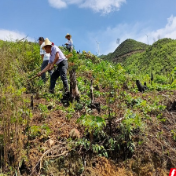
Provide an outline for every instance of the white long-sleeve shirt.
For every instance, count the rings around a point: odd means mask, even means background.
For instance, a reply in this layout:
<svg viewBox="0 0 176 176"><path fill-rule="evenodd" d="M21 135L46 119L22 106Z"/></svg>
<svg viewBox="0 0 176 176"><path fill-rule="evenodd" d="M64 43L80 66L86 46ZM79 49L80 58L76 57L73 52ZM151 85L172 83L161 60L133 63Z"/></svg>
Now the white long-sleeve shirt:
<svg viewBox="0 0 176 176"><path fill-rule="evenodd" d="M71 39L67 41L67 44L69 45L67 45L69 48L73 46L73 40Z"/></svg>

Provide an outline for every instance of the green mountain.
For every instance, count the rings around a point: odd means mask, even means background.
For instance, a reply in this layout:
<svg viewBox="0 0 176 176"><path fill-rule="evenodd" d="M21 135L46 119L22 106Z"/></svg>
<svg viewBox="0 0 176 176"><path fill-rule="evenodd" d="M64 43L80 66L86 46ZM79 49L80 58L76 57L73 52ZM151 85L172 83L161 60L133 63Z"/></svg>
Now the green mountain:
<svg viewBox="0 0 176 176"><path fill-rule="evenodd" d="M127 56L130 56L132 54L142 52L146 50L148 46L148 45L145 44L141 42L136 41L132 39L128 39L126 40L119 45L113 53L109 53L108 55L104 55L100 56L100 58L115 62L123 62Z"/></svg>
<svg viewBox="0 0 176 176"><path fill-rule="evenodd" d="M134 54L127 58L123 64L128 71L132 73L138 72L139 73L149 73L153 70L156 74L159 74L168 73L172 71L175 66L176 68L176 40L170 39L164 38L166 39L161 39L154 43L153 45L148 47L143 53L140 53Z"/></svg>

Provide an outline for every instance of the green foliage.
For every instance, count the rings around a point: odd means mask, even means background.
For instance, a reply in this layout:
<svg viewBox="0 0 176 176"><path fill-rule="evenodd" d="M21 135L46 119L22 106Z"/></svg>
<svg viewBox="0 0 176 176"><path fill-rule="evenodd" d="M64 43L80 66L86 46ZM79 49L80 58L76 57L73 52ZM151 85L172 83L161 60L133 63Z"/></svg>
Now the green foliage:
<svg viewBox="0 0 176 176"><path fill-rule="evenodd" d="M171 133L173 137L174 141L176 141L176 129L172 130L171 129Z"/></svg>
<svg viewBox="0 0 176 176"><path fill-rule="evenodd" d="M76 103L75 106L75 110L82 110L84 106L83 105L82 103Z"/></svg>
<svg viewBox="0 0 176 176"><path fill-rule="evenodd" d="M73 115L75 112L75 108L74 104L71 104L69 108L68 106L67 110L66 108L67 114L66 116L67 120L70 120Z"/></svg>
<svg viewBox="0 0 176 176"><path fill-rule="evenodd" d="M45 124L41 126L41 130L42 128L44 130L44 134L47 136L49 136L50 135L52 131L51 130L47 124Z"/></svg>
<svg viewBox="0 0 176 176"><path fill-rule="evenodd" d="M40 65L41 61L39 53L39 45L36 43L32 43L25 41L19 41L17 42L4 42L0 45L1 55L0 54L1 61L0 80L1 83L12 84L19 87L24 83L25 83L27 77L28 71L32 71L32 70Z"/></svg>
<svg viewBox="0 0 176 176"><path fill-rule="evenodd" d="M39 104L38 107L40 111L44 112L48 112L48 108L47 105L41 104Z"/></svg>
<svg viewBox="0 0 176 176"><path fill-rule="evenodd" d="M94 144L90 145L90 141L87 141L89 140L82 138L84 139L80 139L73 144L77 147L82 147L86 150L88 151L89 149L90 151L90 147L92 147L91 149L93 152L94 153L99 155L100 156L108 157L108 153L104 146L102 145Z"/></svg>
<svg viewBox="0 0 176 176"><path fill-rule="evenodd" d="M148 47L144 53L140 53L132 55L128 58L126 60L124 63L125 68L131 72L129 73L141 73L150 74L152 70L155 76L155 74L166 74L171 72L174 68L176 64L176 53L175 49L176 45L176 40L168 39L161 39L156 42L151 46Z"/></svg>
<svg viewBox="0 0 176 176"><path fill-rule="evenodd" d="M90 148L90 141L87 141L89 140L82 138L84 139L79 139L79 140L75 142L75 146L79 146L83 147L87 150L91 149Z"/></svg>
<svg viewBox="0 0 176 176"><path fill-rule="evenodd" d="M30 136L33 138L37 137L37 136L41 135L41 128L39 126L33 125L35 126L31 126L30 129Z"/></svg>
<svg viewBox="0 0 176 176"><path fill-rule="evenodd" d="M78 122L84 126L87 131L88 129L88 132L92 132L93 131L97 132L101 130L102 130L102 129L106 124L105 120L102 118L98 116L88 115L84 116L82 116L78 119L77 123Z"/></svg>
<svg viewBox="0 0 176 176"><path fill-rule="evenodd" d="M108 153L104 147L105 146L96 144L94 145L93 143L92 148L94 153L99 154L99 156L103 156L108 158Z"/></svg>
<svg viewBox="0 0 176 176"><path fill-rule="evenodd" d="M134 152L135 144L133 141L134 131L138 129L138 130L142 129L143 125L143 124L139 115L130 110L126 110L125 118L120 125L121 134L117 137L117 141L120 143L118 145L119 149L125 145L130 152Z"/></svg>
<svg viewBox="0 0 176 176"><path fill-rule="evenodd" d="M30 127L30 137L33 139L37 137L42 135L46 137L48 137L51 133L51 129L47 126L49 125L45 124L41 126L39 126L35 125Z"/></svg>
<svg viewBox="0 0 176 176"><path fill-rule="evenodd" d="M130 134L132 131L133 130L139 127L140 129L142 126L142 122L140 116L135 113L132 113L134 112L130 110L126 110L126 112L124 116L125 118L122 122L122 126L126 127L123 129L127 130L125 131Z"/></svg>
<svg viewBox="0 0 176 176"><path fill-rule="evenodd" d="M156 75L154 81L156 82L154 83L164 84L168 84L169 83L169 79L166 77L162 75Z"/></svg>

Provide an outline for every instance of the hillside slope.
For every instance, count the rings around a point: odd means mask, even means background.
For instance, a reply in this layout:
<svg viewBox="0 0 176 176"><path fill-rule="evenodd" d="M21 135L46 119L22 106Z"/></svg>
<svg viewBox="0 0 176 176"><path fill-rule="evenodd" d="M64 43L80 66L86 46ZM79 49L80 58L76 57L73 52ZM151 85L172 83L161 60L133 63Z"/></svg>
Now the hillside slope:
<svg viewBox="0 0 176 176"><path fill-rule="evenodd" d="M47 175L62 176L66 175L87 176L123 176L151 176L155 175L164 176L169 175L170 168L175 167L176 159L176 132L175 127L176 109L175 105L176 93L176 79L174 79L172 84L161 84L154 82L151 86L148 81L148 76L144 74L139 75L147 82L148 90L143 93L139 92L135 84L135 81L138 75L130 74L119 64L115 64L102 60L91 54L85 52L78 54L73 50L73 56L69 58L69 70L76 69L78 88L81 95L80 102L75 101L66 107L61 102L63 91L63 86L60 78L57 82L54 94L48 93L49 79L45 85L40 78L31 79L40 69L41 59L39 53L39 46L35 43L30 43L26 41L18 41L16 42L4 42L0 43L0 58L1 62L0 77L0 173L7 175L19 175L26 176ZM94 103L100 106L100 113L95 106L90 106L91 102L90 89L91 80L93 80L93 87ZM63 53L68 54L62 47Z"/></svg>
<svg viewBox="0 0 176 176"><path fill-rule="evenodd" d="M107 55L104 55L99 58L110 60L108 61L119 62L123 62L127 56L131 55L132 54L145 51L148 46L148 45L145 44L141 42L136 41L132 39L128 39L126 40L119 45L114 52Z"/></svg>
<svg viewBox="0 0 176 176"><path fill-rule="evenodd" d="M151 72L152 71L157 74L161 74L166 73L164 74L170 73L176 66L176 40L169 39L165 38L166 39L161 39L156 42L151 46L149 46L145 52L132 55L125 60L124 65L129 72L134 73L146 73L150 74Z"/></svg>

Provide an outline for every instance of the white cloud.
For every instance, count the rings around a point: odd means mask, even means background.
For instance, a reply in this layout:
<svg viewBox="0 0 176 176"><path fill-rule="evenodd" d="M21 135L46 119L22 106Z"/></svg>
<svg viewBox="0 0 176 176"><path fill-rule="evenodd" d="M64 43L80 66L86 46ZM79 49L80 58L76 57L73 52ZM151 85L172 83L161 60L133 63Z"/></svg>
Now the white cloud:
<svg viewBox="0 0 176 176"><path fill-rule="evenodd" d="M20 32L7 30L3 29L0 29L0 39L2 40L13 41L22 39L27 37L27 40L30 41L34 41L34 39L26 36L25 34Z"/></svg>
<svg viewBox="0 0 176 176"><path fill-rule="evenodd" d="M126 2L126 0L48 0L49 4L53 7L58 8L64 8L71 4L75 4L79 6L81 8L89 8L95 11L96 12L100 12L104 14L110 13L110 12L119 10L122 4Z"/></svg>
<svg viewBox="0 0 176 176"><path fill-rule="evenodd" d="M175 17L172 15L171 17L167 19L167 23L165 27L157 30L155 31L149 32L149 36L153 37L155 39L159 38L157 37L162 38L169 38L176 39L176 17Z"/></svg>
<svg viewBox="0 0 176 176"><path fill-rule="evenodd" d="M103 31L99 31L93 32L88 34L89 38L92 43L96 48L96 44L95 40L98 40L100 43L100 54L106 54L112 52L116 49L118 45L116 43L117 38L120 38L120 42L122 42L127 39L133 39L142 42L151 44L155 41L162 38L169 38L176 39L176 17L172 16L171 17L167 19L167 21L166 25L162 28L155 30L151 30L151 29L148 24L141 23L131 24L120 24L114 27L108 27Z"/></svg>
<svg viewBox="0 0 176 176"><path fill-rule="evenodd" d="M63 8L67 7L67 3L62 0L48 0L50 5L53 7L58 8Z"/></svg>
<svg viewBox="0 0 176 176"><path fill-rule="evenodd" d="M80 7L90 8L97 12L108 13L110 13L112 11L119 10L121 5L123 5L121 4L127 1L124 0L88 0L84 1L81 5L80 3Z"/></svg>

